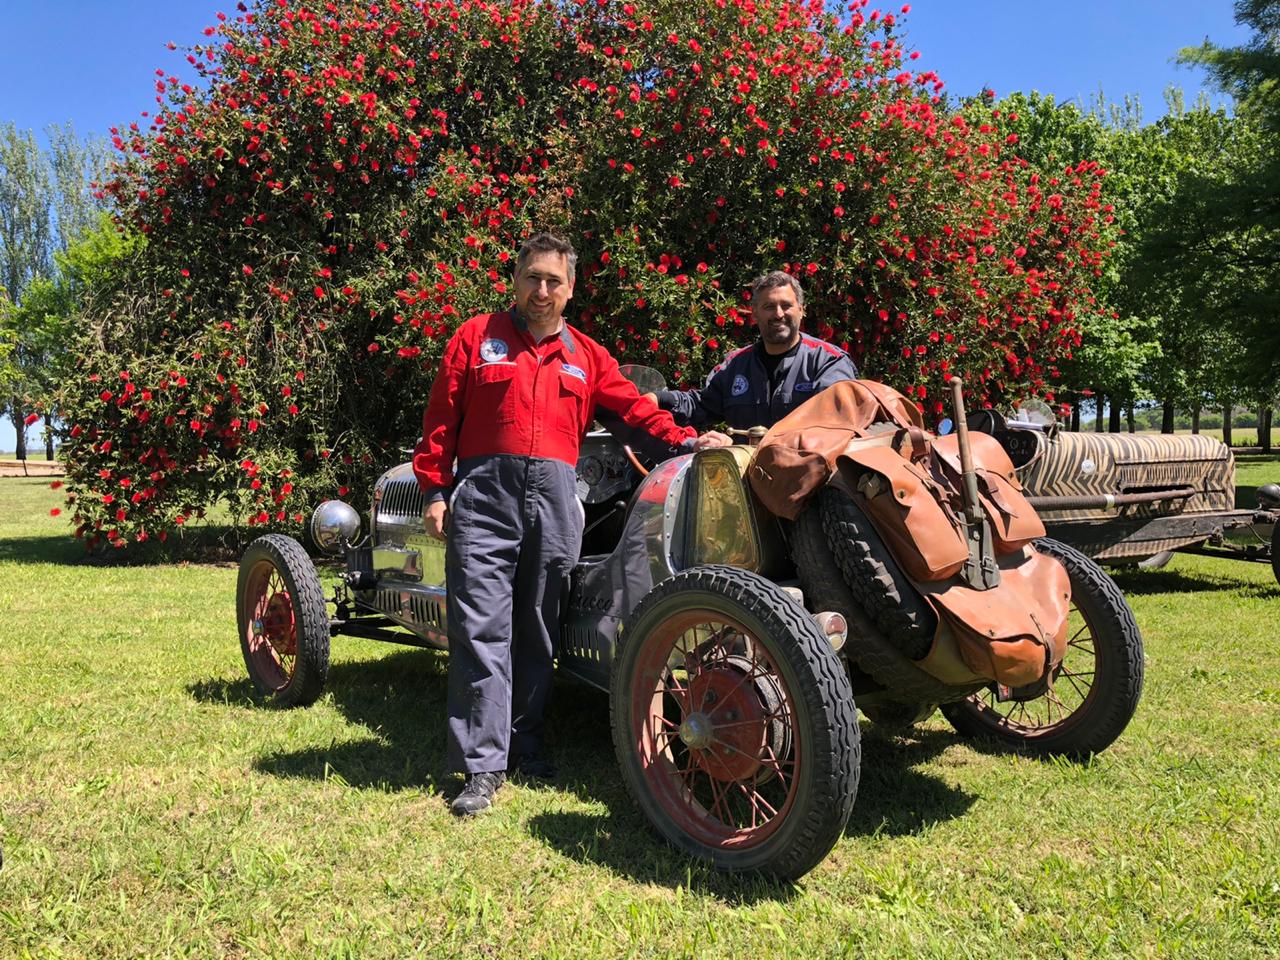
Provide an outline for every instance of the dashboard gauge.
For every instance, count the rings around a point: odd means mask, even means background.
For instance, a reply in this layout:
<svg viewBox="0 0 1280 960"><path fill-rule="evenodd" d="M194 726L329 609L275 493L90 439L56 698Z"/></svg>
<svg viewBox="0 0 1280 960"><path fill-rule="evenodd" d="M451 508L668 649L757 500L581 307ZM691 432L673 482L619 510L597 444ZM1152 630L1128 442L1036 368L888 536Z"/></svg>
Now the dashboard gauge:
<svg viewBox="0 0 1280 960"><path fill-rule="evenodd" d="M604 465L599 458L592 456L585 456L578 461L577 472L580 478L585 481L588 485L593 486L600 482L604 475Z"/></svg>

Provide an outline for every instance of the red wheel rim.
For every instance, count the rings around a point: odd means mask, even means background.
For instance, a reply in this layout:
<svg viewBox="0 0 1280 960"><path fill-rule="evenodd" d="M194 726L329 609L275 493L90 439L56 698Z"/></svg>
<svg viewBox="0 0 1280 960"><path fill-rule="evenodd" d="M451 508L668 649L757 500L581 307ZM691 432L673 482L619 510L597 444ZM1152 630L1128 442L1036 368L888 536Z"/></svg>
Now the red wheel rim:
<svg viewBox="0 0 1280 960"><path fill-rule="evenodd" d="M684 833L703 844L721 849L748 849L761 844L780 828L796 798L805 749L790 687L769 650L739 623L705 608L669 618L646 636L638 653L630 701L633 736L646 786L671 821Z"/></svg>
<svg viewBox="0 0 1280 960"><path fill-rule="evenodd" d="M1042 736L1069 727L1097 695L1096 677L1098 665L1098 650L1091 624L1073 601L1069 613L1067 646L1062 662L1054 672L1052 681L1043 695L1027 701L1000 701L992 687L971 695L970 702L993 726L1024 738Z"/></svg>
<svg viewBox="0 0 1280 960"><path fill-rule="evenodd" d="M297 662L297 625L293 603L282 575L271 561L262 561L254 566L249 573L244 597L245 611L245 641L253 664L260 678L276 690L284 688L293 679Z"/></svg>

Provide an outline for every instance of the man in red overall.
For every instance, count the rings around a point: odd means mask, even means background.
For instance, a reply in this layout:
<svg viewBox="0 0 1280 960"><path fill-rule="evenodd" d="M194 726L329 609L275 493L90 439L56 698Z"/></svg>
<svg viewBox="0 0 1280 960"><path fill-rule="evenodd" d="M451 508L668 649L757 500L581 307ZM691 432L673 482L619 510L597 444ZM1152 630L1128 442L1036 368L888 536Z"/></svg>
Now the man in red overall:
<svg viewBox="0 0 1280 960"><path fill-rule="evenodd" d="M509 770L546 776L550 767L538 756L545 708L549 697L561 592L580 550L583 516L576 494L576 465L580 443L597 404L670 448L672 454L730 442L722 433L698 435L639 394L604 348L564 322L563 311L573 292L576 256L570 243L546 233L529 238L518 253L514 272L515 309L473 317L458 328L445 351L424 417L423 437L414 451L414 471L429 500L424 523L429 534L446 541L446 575L449 646L448 712L449 768L466 775L465 787L450 807L464 817L486 811Z"/></svg>

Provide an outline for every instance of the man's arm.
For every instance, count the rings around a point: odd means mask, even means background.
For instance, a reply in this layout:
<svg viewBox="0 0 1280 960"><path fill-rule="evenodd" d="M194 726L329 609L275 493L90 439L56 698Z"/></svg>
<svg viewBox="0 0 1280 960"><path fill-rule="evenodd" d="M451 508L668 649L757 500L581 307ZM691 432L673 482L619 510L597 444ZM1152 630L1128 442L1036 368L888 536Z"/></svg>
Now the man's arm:
<svg viewBox="0 0 1280 960"><path fill-rule="evenodd" d="M859 373L851 358L842 351L837 355L832 355L821 366L813 382L815 392L824 389L837 382L858 379Z"/></svg>
<svg viewBox="0 0 1280 960"><path fill-rule="evenodd" d="M621 374L616 360L601 348L595 357L595 384L593 401L601 407L615 414L629 427L640 430L669 447L672 454L705 447L722 445L730 439L714 432L701 437L691 428L678 425L669 412L659 408L649 395L641 396L635 386Z"/></svg>
<svg viewBox="0 0 1280 960"><path fill-rule="evenodd" d="M459 329L447 346L424 413L422 437L415 447L412 463L414 473L429 502L426 521L428 533L442 540L447 522L446 499L453 480L452 471L459 427L465 408L466 379L469 357Z"/></svg>
<svg viewBox="0 0 1280 960"><path fill-rule="evenodd" d="M728 372L731 361L741 350L733 352L710 372L702 388L685 391L660 391L655 397L660 407L670 410L678 423L688 423L696 427L704 426L709 423L719 422L724 419L725 400L731 387L732 377Z"/></svg>

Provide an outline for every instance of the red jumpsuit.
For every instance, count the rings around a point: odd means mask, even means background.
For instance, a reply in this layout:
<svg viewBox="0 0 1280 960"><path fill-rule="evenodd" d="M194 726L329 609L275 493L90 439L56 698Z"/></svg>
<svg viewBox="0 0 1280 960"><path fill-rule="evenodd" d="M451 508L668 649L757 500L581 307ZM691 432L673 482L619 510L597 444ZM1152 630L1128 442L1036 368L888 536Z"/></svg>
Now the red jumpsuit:
<svg viewBox="0 0 1280 960"><path fill-rule="evenodd" d="M625 423L669 444L673 453L689 446L696 431L679 426L620 374L617 363L602 346L566 324L561 333L537 344L514 311L476 316L459 327L446 349L424 418L423 437L414 451L414 472L431 500L448 495L451 507L446 556L447 616L450 647L448 695L449 765L453 771L471 773L504 771L518 757L537 753L550 686L561 591L579 555L583 516L576 495L575 469L579 447L597 404L617 414Z"/></svg>

